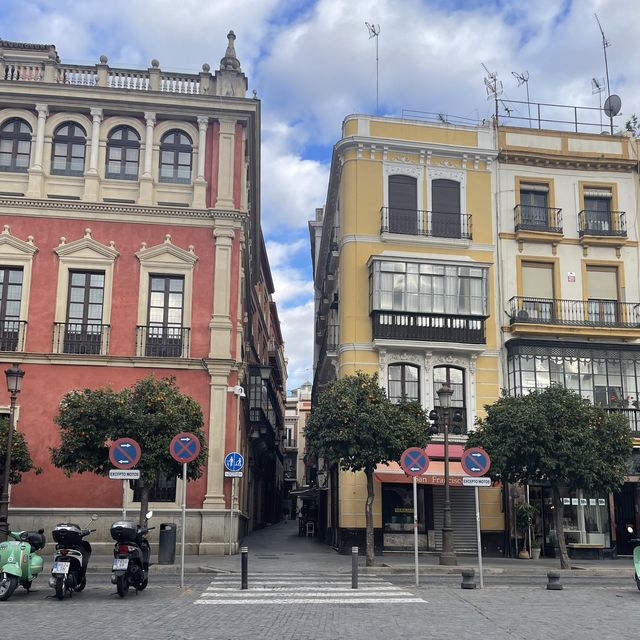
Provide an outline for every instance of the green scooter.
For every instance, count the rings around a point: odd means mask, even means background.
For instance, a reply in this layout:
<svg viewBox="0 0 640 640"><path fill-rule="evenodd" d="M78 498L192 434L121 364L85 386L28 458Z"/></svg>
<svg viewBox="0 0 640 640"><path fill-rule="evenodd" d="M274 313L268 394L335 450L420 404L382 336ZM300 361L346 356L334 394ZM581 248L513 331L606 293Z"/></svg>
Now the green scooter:
<svg viewBox="0 0 640 640"><path fill-rule="evenodd" d="M10 531L7 524L3 522L0 526L0 532L8 536L8 540L0 542L0 601L8 600L19 584L29 592L33 579L43 570L43 558L35 552L44 547L46 542L43 529L36 531L22 531L16 532Z"/></svg>
<svg viewBox="0 0 640 640"><path fill-rule="evenodd" d="M629 541L635 543L633 554L634 568L634 577L637 587L640 591L640 538L633 538ZM635 531L631 525L627 525L627 532L635 536Z"/></svg>

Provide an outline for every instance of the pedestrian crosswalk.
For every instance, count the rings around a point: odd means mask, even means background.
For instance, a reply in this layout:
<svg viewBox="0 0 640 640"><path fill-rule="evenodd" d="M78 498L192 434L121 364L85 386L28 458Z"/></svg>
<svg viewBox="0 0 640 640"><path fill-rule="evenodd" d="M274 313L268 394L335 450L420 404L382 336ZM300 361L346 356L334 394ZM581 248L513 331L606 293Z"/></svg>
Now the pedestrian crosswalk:
<svg viewBox="0 0 640 640"><path fill-rule="evenodd" d="M262 604L267 605L298 604L383 604L426 603L424 599L417 597L412 593L374 575L360 576L358 582L358 589L352 589L350 574L306 574L279 573L249 575L248 590L241 590L240 575L228 575L216 577L203 594L196 600L194 604L219 606L228 605Z"/></svg>

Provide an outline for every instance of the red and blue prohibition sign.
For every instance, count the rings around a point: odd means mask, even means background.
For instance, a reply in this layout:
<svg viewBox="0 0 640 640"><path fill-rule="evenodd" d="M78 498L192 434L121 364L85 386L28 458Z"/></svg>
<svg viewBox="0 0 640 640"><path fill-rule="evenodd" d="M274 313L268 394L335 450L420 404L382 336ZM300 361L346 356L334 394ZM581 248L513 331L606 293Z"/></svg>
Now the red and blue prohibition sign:
<svg viewBox="0 0 640 640"><path fill-rule="evenodd" d="M135 467L139 461L141 456L141 449L139 444L131 438L126 437L118 439L112 443L109 452L109 456L110 460L114 466L120 469L131 469Z"/></svg>
<svg viewBox="0 0 640 640"><path fill-rule="evenodd" d="M401 457L400 463L405 473L411 476L418 476L423 474L427 470L430 461L424 449L417 447L411 447L404 451Z"/></svg>
<svg viewBox="0 0 640 640"><path fill-rule="evenodd" d="M172 440L170 446L170 454L177 462L188 463L196 459L200 453L201 449L201 445L199 439L194 435L188 432L184 432L176 435Z"/></svg>
<svg viewBox="0 0 640 640"><path fill-rule="evenodd" d="M461 465L463 469L468 475L477 477L485 475L488 471L491 463L489 456L485 450L479 447L475 447L466 450L463 454L461 460Z"/></svg>

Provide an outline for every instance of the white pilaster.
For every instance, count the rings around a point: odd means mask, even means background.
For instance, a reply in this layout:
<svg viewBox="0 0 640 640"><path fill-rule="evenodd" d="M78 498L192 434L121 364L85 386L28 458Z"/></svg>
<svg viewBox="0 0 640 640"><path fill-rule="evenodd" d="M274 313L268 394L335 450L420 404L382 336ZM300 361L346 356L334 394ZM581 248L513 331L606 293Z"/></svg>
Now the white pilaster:
<svg viewBox="0 0 640 640"><path fill-rule="evenodd" d="M91 149L89 168L87 173L93 175L98 175L99 140L100 132L100 125L102 121L103 113L102 108L91 108L90 113L92 117Z"/></svg>
<svg viewBox="0 0 640 640"><path fill-rule="evenodd" d="M232 327L230 303L230 285L232 281L231 269L234 232L233 228L218 227L214 228L215 245L215 272L213 288L213 311L210 325L210 352L209 357L227 359L231 358L231 331Z"/></svg>
<svg viewBox="0 0 640 640"><path fill-rule="evenodd" d="M215 204L215 208L229 209L233 208L234 155L235 145L235 135L236 119L220 118L219 141L218 181L217 200Z"/></svg>
<svg viewBox="0 0 640 640"><path fill-rule="evenodd" d="M146 132L144 143L143 166L143 171L140 180L139 204L146 205L153 205L153 177L152 173L153 151L154 128L156 121L156 114L152 112L145 112Z"/></svg>
<svg viewBox="0 0 640 640"><path fill-rule="evenodd" d="M45 104L36 104L36 110L38 114L35 136L35 145L33 157L33 161L29 169L29 178L27 190L27 196L33 198L38 198L42 197L43 185L43 163L46 120L48 116L48 106Z"/></svg>
<svg viewBox="0 0 640 640"><path fill-rule="evenodd" d="M198 154L196 178L194 182L194 192L192 204L194 208L206 208L206 185L205 174L206 142L206 136L208 125L209 117L197 117L198 127Z"/></svg>

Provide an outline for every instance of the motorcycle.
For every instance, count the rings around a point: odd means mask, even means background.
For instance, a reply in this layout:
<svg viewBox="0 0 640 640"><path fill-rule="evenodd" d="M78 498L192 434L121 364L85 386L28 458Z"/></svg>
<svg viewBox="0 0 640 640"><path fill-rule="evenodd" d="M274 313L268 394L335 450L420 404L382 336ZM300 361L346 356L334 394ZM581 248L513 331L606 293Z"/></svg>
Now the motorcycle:
<svg viewBox="0 0 640 640"><path fill-rule="evenodd" d="M58 523L52 531L52 536L56 543L56 550L49 580L49 585L54 588L57 599L63 600L67 592L70 598L74 591L79 592L86 587L86 573L89 560L92 552L91 545L83 539L96 529L83 528L73 523ZM91 522L97 521L98 516L94 513L91 517Z"/></svg>
<svg viewBox="0 0 640 640"><path fill-rule="evenodd" d="M635 543L633 554L633 559L635 571L634 572L634 577L637 587L640 591L640 538L635 538L631 538L631 542ZM627 532L630 534L635 535L635 531L631 525L627 525Z"/></svg>
<svg viewBox="0 0 640 640"><path fill-rule="evenodd" d="M35 552L44 548L46 541L43 528L37 531L10 531L8 523L3 522L0 526L0 531L8 536L7 540L0 543L0 601L8 600L19 584L28 591L31 589L32 582L43 569L43 558Z"/></svg>
<svg viewBox="0 0 640 640"><path fill-rule="evenodd" d="M114 558L112 568L112 583L116 585L117 592L120 597L124 597L131 585L137 592L144 590L148 584L148 576L150 552L150 546L145 535L156 527L146 527L146 525L154 513L150 510L145 517L145 527L130 521L118 521L112 524L110 531L112 537L116 542L114 549Z"/></svg>

